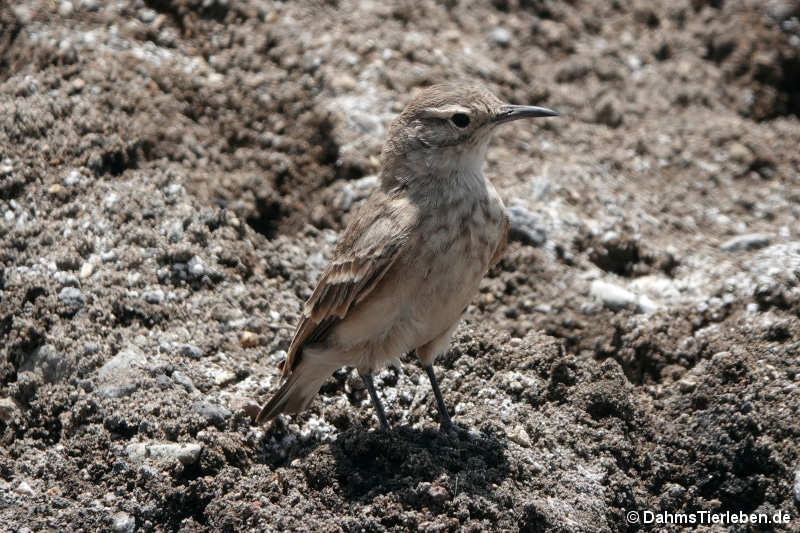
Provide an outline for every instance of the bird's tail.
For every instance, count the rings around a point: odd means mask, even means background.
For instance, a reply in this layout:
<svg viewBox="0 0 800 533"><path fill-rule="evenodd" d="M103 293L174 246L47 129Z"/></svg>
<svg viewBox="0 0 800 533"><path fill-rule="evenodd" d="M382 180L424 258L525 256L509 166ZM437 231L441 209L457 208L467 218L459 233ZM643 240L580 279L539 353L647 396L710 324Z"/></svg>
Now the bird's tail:
<svg viewBox="0 0 800 533"><path fill-rule="evenodd" d="M261 410L256 419L257 424L264 423L274 418L280 413L291 414L302 411L307 408L325 381L335 369L326 365L321 365L313 361L306 360L301 362L292 372L286 381Z"/></svg>

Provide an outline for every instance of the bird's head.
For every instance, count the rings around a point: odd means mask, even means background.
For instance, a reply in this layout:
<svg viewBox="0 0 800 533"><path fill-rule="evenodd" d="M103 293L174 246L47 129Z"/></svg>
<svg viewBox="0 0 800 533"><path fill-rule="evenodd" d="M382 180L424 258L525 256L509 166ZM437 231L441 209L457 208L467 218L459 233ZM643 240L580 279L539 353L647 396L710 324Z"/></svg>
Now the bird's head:
<svg viewBox="0 0 800 533"><path fill-rule="evenodd" d="M477 86L466 86L442 84L429 87L419 93L393 122L383 152L384 164L390 164L395 158L419 163L434 171L458 170L462 167L482 166L488 144L494 130L499 125L516 119L558 116L557 112L541 107L506 104L487 89Z"/></svg>

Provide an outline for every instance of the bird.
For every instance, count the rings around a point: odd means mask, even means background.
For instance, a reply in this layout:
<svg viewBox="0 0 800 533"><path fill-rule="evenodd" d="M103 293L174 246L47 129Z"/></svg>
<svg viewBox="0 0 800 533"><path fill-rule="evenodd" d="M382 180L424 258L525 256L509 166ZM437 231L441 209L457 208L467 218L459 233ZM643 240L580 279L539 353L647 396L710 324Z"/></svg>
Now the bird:
<svg viewBox="0 0 800 533"><path fill-rule="evenodd" d="M488 270L500 260L508 241L509 221L502 199L483 172L485 157L493 132L502 124L524 118L559 116L558 112L544 107L507 104L483 86L467 83L436 84L421 90L391 123L381 154L378 185L353 214L311 296L306 301L281 371L282 384L255 418L258 425L273 419L279 414L295 414L308 408L325 380L341 367L355 367L365 384L382 430L389 430L386 413L374 385L373 374L413 350L430 381L442 431L458 430L447 411L433 367L436 357L446 352L458 323Z"/></svg>

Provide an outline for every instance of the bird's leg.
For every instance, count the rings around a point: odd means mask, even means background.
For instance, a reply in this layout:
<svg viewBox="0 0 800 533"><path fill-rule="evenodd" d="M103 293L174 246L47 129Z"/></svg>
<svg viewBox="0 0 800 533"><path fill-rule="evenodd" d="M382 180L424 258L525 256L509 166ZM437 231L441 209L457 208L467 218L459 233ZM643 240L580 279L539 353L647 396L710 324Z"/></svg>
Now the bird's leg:
<svg viewBox="0 0 800 533"><path fill-rule="evenodd" d="M440 416L440 430L448 432L456 428L453 423L450 417L442 397L432 365L423 367L430 380Z"/></svg>
<svg viewBox="0 0 800 533"><path fill-rule="evenodd" d="M387 421L383 406L376 392L374 385L372 375L368 373L360 375L366 386L381 425L382 429L388 431L391 430Z"/></svg>

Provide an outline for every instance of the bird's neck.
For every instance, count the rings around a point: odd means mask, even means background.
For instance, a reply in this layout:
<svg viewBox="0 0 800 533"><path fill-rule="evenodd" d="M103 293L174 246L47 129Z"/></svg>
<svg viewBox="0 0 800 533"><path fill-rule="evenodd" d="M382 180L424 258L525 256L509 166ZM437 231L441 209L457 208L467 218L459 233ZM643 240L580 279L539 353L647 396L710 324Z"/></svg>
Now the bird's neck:
<svg viewBox="0 0 800 533"><path fill-rule="evenodd" d="M457 202L464 198L479 199L487 194L487 183L483 171L486 149L486 144L468 146L458 145L430 150L419 150L385 159L381 178L382 186L388 188L402 188L417 201L437 205Z"/></svg>

